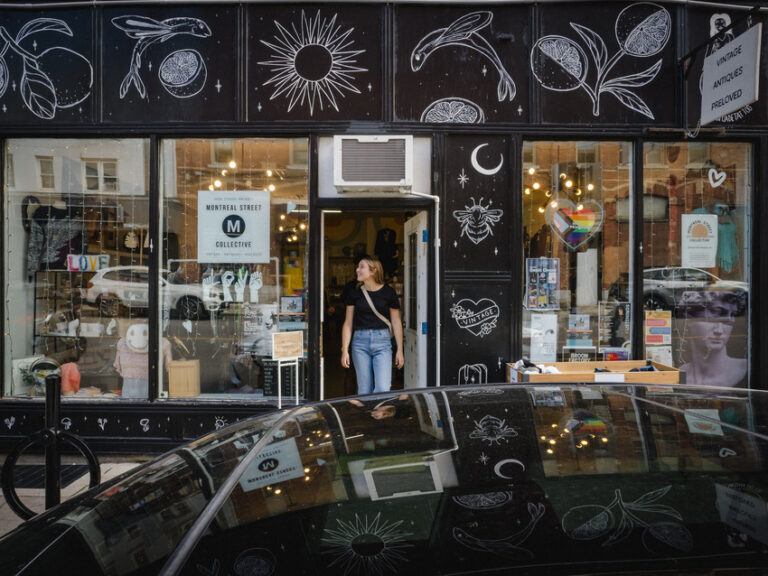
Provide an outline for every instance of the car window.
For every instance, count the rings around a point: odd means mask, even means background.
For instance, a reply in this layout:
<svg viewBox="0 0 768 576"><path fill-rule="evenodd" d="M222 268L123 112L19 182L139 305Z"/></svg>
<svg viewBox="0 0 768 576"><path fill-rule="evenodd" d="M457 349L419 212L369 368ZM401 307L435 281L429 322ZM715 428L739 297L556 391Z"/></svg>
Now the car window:
<svg viewBox="0 0 768 576"><path fill-rule="evenodd" d="M107 280L114 281L119 281L121 278L120 271L111 271L103 274L103 278Z"/></svg>
<svg viewBox="0 0 768 576"><path fill-rule="evenodd" d="M684 278L686 281L705 282L709 282L715 280L712 276L703 271L689 268L684 270Z"/></svg>

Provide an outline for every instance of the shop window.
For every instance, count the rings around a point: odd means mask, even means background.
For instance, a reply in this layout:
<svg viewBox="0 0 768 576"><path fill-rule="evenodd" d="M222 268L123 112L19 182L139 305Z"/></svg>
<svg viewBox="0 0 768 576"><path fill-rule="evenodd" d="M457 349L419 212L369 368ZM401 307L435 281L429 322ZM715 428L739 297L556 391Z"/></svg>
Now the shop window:
<svg viewBox="0 0 768 576"><path fill-rule="evenodd" d="M115 159L83 159L83 163L85 171L85 176L86 190L91 191L99 191L105 193L117 193L119 181L118 175L118 161Z"/></svg>
<svg viewBox="0 0 768 576"><path fill-rule="evenodd" d="M751 146L745 143L727 142L674 142L665 144L668 164L660 168L654 161L655 150L662 144L648 142L644 146L643 187L644 191L643 311L645 323L645 356L686 371L686 383L719 386L749 386L750 239L752 232L750 226L752 178ZM665 215L654 207L662 201L668 205Z"/></svg>
<svg viewBox="0 0 768 576"><path fill-rule="evenodd" d="M521 194L524 226L523 293L523 353L535 362L612 360L629 359L631 314L631 226L626 215L632 196L630 172L621 166L631 157L631 144L623 142L524 142L523 158L536 157L537 165L524 170Z"/></svg>
<svg viewBox="0 0 768 576"><path fill-rule="evenodd" d="M54 189L55 185L54 166L53 157L49 156L37 156L37 162L39 178L39 188L42 190L50 190Z"/></svg>
<svg viewBox="0 0 768 576"><path fill-rule="evenodd" d="M301 331L306 346L307 312L307 258L309 211L307 185L308 140L247 138L232 140L181 139L164 141L161 148L162 214L163 243L160 292L163 342L172 347L172 360L161 358L161 395L168 397L220 397L224 395L248 395L249 399L277 396L278 366L274 358L272 340L273 334ZM298 379L303 387L305 365L301 349L298 375L293 368L284 368L281 377L286 395Z"/></svg>
<svg viewBox="0 0 768 576"><path fill-rule="evenodd" d="M14 186L5 188L4 200L6 260L4 293L7 334L5 340L4 395L33 396L43 393L44 374L36 370L36 360L46 357L61 365L64 395L82 398L146 398L148 394L148 291L147 272L149 264L147 175L149 168L145 161L149 141L140 139L11 139L6 142L6 175L12 158L18 173ZM95 152L100 160L90 159Z"/></svg>

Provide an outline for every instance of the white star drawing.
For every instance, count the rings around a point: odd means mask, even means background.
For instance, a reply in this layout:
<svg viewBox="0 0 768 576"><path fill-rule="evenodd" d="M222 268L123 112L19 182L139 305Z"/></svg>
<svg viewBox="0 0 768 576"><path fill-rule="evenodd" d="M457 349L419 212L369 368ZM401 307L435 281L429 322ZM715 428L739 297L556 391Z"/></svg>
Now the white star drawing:
<svg viewBox="0 0 768 576"><path fill-rule="evenodd" d="M152 64L151 60L148 64L148 68L151 72L152 68Z"/></svg>
<svg viewBox="0 0 768 576"><path fill-rule="evenodd" d="M367 87L369 92L373 91L372 90L372 85L370 82Z"/></svg>
<svg viewBox="0 0 768 576"><path fill-rule="evenodd" d="M467 176L465 171L463 167L457 179L461 186L463 190L465 185L469 180L469 177Z"/></svg>
<svg viewBox="0 0 768 576"><path fill-rule="evenodd" d="M518 115L522 115L523 111L523 109L521 105L519 105L517 111Z"/></svg>
<svg viewBox="0 0 768 576"><path fill-rule="evenodd" d="M478 459L478 462L484 465L488 465L487 464L490 460L490 458L483 452L482 451Z"/></svg>
<svg viewBox="0 0 768 576"><path fill-rule="evenodd" d="M33 48L36 52L37 50L37 44L36 40L34 41L33 42Z"/></svg>
<svg viewBox="0 0 768 576"><path fill-rule="evenodd" d="M220 93L222 86L220 79L217 79L217 83L214 85L217 90L218 93Z"/></svg>
<svg viewBox="0 0 768 576"><path fill-rule="evenodd" d="M257 109L260 113L262 109L262 106L260 102L257 105Z"/></svg>
<svg viewBox="0 0 768 576"><path fill-rule="evenodd" d="M17 86L15 79L12 83L12 90L15 91Z"/></svg>
<svg viewBox="0 0 768 576"><path fill-rule="evenodd" d="M498 253L498 249L496 246L494 249L494 255L496 255L497 257Z"/></svg>
<svg viewBox="0 0 768 576"><path fill-rule="evenodd" d="M486 66L484 65L481 71L483 76L485 77L488 71Z"/></svg>
<svg viewBox="0 0 768 576"><path fill-rule="evenodd" d="M455 298L455 292L456 291L452 290L451 295L452 298Z"/></svg>
<svg viewBox="0 0 768 576"><path fill-rule="evenodd" d="M7 108L5 104L4 103L2 108L3 112L7 112Z"/></svg>
<svg viewBox="0 0 768 576"><path fill-rule="evenodd" d="M337 14L330 19L321 18L319 9L315 16L307 17L303 10L299 29L294 22L289 29L274 21L279 33L274 36L275 43L260 41L274 52L273 59L258 62L270 68L274 74L264 83L275 87L271 100L282 96L289 99L288 112L298 105L308 105L311 117L317 105L321 110L328 104L338 112L337 97L345 97L345 91L360 94L359 90L351 83L356 73L367 72L366 68L355 66L357 59L366 50L348 50L355 40L348 40L354 28L341 31L341 25L336 24Z"/></svg>

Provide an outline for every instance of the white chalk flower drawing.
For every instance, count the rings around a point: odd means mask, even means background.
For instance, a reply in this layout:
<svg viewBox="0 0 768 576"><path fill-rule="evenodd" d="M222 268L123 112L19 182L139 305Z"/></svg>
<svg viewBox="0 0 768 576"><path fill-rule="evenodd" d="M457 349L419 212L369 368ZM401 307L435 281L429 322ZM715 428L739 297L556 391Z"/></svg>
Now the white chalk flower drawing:
<svg viewBox="0 0 768 576"><path fill-rule="evenodd" d="M399 565L408 560L404 550L413 546L403 541L412 534L401 530L402 520L391 522L381 519L381 514L377 513L370 521L367 515L362 518L356 513L354 521L336 520L337 529L325 528L322 540L332 546L323 552L335 556L329 567L337 566L339 575L359 574L382 575L388 573L397 574Z"/></svg>
<svg viewBox="0 0 768 576"><path fill-rule="evenodd" d="M692 535L682 523L682 517L678 511L670 506L658 503L670 491L671 485L645 493L634 501L624 501L620 490L616 488L613 500L606 506L595 504L586 504L573 507L562 517L562 529L574 540L595 540L603 537L602 546L607 548L630 537L636 528L643 528L642 539L643 545L651 552L663 551L665 547L684 552L690 551L693 546Z"/></svg>
<svg viewBox="0 0 768 576"><path fill-rule="evenodd" d="M58 109L71 108L81 103L90 96L93 80L93 70L90 61L81 54L65 47L59 46L50 47L39 54L34 54L22 45L23 41L35 34L43 32L56 32L73 38L73 32L63 20L48 18L38 18L28 21L13 38L5 27L0 26L0 97L3 96L11 80L5 57L9 50L16 54L22 61L22 74L19 86L19 92L26 107L36 116L45 120L53 119ZM33 43L33 49L38 48L36 39Z"/></svg>
<svg viewBox="0 0 768 576"><path fill-rule="evenodd" d="M469 299L463 299L451 306L450 311L452 317L457 323L459 327L467 330L475 336L483 337L491 333L496 326L500 311L498 306L495 301L485 298L476 302Z"/></svg>
<svg viewBox="0 0 768 576"><path fill-rule="evenodd" d="M465 236L476 245L482 242L484 239L493 234L492 227L501 220L503 214L503 210L490 208L492 200L486 205L482 205L483 197L477 203L471 196L472 206L465 205L464 210L457 210L453 211L453 216L459 223L461 227L461 237Z"/></svg>
<svg viewBox="0 0 768 576"><path fill-rule="evenodd" d="M544 88L554 91L565 92L582 88L593 102L593 116L600 116L600 97L604 93L611 94L625 106L654 120L654 115L646 103L632 90L650 83L657 75L661 68L663 59L659 59L651 66L643 71L623 76L609 77L609 73L624 56L651 57L661 52L669 41L671 29L671 16L665 8L654 3L643 2L630 5L622 10L615 23L615 36L620 49L609 58L607 44L598 34L589 28L573 22L569 24L584 43L595 68L593 85L587 82L589 63L587 54L575 40L559 35L551 35L540 38L533 47L530 59L533 74Z"/></svg>
<svg viewBox="0 0 768 576"><path fill-rule="evenodd" d="M420 122L429 123L479 124L485 123L485 114L481 107L472 101L463 98L455 97L448 97L436 101L432 103L425 109L420 118Z"/></svg>
<svg viewBox="0 0 768 576"><path fill-rule="evenodd" d="M497 97L499 102L507 100L512 101L516 94L516 86L512 78L506 70L500 58L491 44L479 32L490 25L493 19L493 13L489 11L477 11L465 15L457 19L448 26L434 30L422 38L412 52L410 61L411 69L415 72L419 71L429 57L435 50L448 46L459 46L476 51L486 58L496 69L500 76L497 88Z"/></svg>
<svg viewBox="0 0 768 576"><path fill-rule="evenodd" d="M289 100L288 109L289 113L296 105L307 106L312 117L316 106L322 110L327 105L339 112L337 97L345 98L345 92L360 94L360 90L352 84L356 74L368 71L356 65L358 57L366 51L350 49L355 42L349 38L355 28L342 30L342 26L336 23L337 14L330 18L321 17L319 10L314 17L308 16L302 10L301 22L298 28L294 22L289 29L275 21L278 32L274 37L274 42L260 41L274 53L273 58L257 63L271 69L274 75L264 83L275 86L270 101L283 96Z"/></svg>

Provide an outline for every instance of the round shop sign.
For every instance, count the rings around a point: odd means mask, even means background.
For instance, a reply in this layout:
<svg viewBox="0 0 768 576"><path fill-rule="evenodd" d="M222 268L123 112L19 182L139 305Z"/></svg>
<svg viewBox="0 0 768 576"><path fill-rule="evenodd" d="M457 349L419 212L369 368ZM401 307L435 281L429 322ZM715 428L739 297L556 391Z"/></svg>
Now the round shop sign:
<svg viewBox="0 0 768 576"><path fill-rule="evenodd" d="M234 238L240 237L245 232L245 220L238 215L234 214L226 217L222 223L222 230L227 237Z"/></svg>

